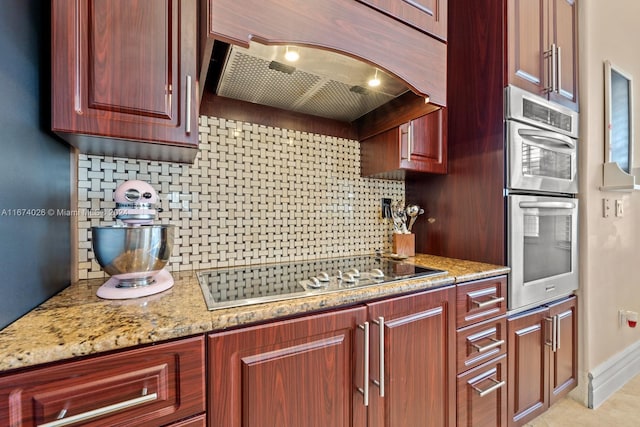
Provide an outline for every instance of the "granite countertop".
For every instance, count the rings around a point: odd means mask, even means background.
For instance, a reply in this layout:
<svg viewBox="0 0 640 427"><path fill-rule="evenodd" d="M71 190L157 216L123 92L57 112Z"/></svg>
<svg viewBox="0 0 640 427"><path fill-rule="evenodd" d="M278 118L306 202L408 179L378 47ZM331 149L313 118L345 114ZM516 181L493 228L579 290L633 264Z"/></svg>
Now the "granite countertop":
<svg viewBox="0 0 640 427"><path fill-rule="evenodd" d="M373 299L505 274L509 272L508 267L427 255L418 255L407 260L418 265L449 271L446 275L406 280L385 284L299 298L290 300L208 311L195 272L172 273L175 281L174 287L158 295L129 300L103 300L96 296L97 289L104 283L104 279L85 280L70 286L0 331L0 372L29 366L145 344L219 330L335 307L346 306Z"/></svg>

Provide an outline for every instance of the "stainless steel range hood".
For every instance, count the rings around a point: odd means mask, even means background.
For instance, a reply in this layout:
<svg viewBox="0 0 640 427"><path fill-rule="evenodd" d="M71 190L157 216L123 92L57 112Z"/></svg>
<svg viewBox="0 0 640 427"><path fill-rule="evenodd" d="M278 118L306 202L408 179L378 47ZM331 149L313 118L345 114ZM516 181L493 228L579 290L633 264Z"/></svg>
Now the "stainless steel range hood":
<svg viewBox="0 0 640 427"><path fill-rule="evenodd" d="M216 94L220 96L278 108L347 122L351 122L408 91L408 86L399 79L386 73L382 70L348 56L321 49L297 46L265 45L252 41L249 48L232 45L228 47L220 73L217 79ZM296 62L288 62L285 58L286 50L295 51L300 55ZM371 87L367 83L376 76L380 82L379 86Z"/></svg>

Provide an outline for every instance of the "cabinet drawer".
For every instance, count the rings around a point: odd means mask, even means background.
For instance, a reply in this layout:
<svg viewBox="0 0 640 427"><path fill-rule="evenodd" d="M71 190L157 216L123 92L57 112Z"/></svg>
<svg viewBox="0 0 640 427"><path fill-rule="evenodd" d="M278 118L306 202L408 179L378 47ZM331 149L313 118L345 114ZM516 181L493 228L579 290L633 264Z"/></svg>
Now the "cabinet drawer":
<svg viewBox="0 0 640 427"><path fill-rule="evenodd" d="M190 418L189 419L177 422L166 427L206 427L206 416L207 415L203 414L198 416Z"/></svg>
<svg viewBox="0 0 640 427"><path fill-rule="evenodd" d="M457 377L457 426L482 426L507 427L507 414L505 409L507 404L507 369L506 356L502 356Z"/></svg>
<svg viewBox="0 0 640 427"><path fill-rule="evenodd" d="M505 314L507 305L506 292L507 280L506 276L501 276L457 285L457 327L461 328L487 319Z"/></svg>
<svg viewBox="0 0 640 427"><path fill-rule="evenodd" d="M180 341L127 351L80 361L62 363L0 378L0 424L25 427L36 426L88 425L93 426L132 426L136 425L155 426L164 425L205 411L204 362L204 337L198 337Z"/></svg>
<svg viewBox="0 0 640 427"><path fill-rule="evenodd" d="M506 315L497 319L493 319L461 329L457 330L457 372L460 373L486 362L500 355L506 354L507 350L506 337Z"/></svg>

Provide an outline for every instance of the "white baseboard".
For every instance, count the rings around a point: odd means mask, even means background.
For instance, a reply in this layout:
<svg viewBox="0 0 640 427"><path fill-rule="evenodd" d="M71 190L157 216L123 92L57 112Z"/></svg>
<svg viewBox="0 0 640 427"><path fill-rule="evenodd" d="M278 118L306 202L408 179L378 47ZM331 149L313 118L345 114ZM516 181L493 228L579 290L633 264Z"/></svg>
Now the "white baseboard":
<svg viewBox="0 0 640 427"><path fill-rule="evenodd" d="M599 406L631 379L640 373L640 340L612 357L591 371L588 375L589 379L588 398L588 407L594 409Z"/></svg>

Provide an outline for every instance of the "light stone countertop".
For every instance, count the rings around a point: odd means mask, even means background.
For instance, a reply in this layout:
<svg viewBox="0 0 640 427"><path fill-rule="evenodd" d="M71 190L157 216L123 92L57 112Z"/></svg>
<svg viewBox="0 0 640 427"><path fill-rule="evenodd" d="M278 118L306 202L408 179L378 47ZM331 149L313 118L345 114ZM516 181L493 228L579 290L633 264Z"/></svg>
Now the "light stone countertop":
<svg viewBox="0 0 640 427"><path fill-rule="evenodd" d="M219 330L337 307L347 306L375 299L506 274L510 271L507 267L427 255L417 255L407 261L420 265L448 271L447 275L399 281L391 283L262 304L208 311L195 272L172 273L176 284L170 289L157 295L129 300L104 300L97 297L96 292L106 279L86 280L73 284L0 331L0 372L45 363L67 359Z"/></svg>

